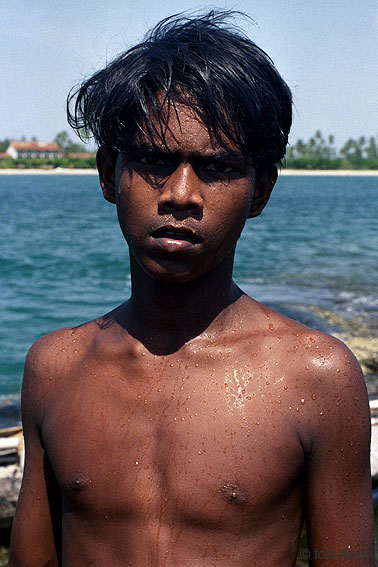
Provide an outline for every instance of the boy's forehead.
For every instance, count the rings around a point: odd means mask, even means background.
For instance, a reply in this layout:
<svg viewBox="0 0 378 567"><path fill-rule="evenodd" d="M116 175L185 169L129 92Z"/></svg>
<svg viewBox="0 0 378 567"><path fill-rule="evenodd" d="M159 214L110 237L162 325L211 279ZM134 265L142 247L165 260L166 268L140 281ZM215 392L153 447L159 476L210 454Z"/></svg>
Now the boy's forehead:
<svg viewBox="0 0 378 567"><path fill-rule="evenodd" d="M152 146L173 151L185 151L193 153L209 154L216 153L220 151L230 150L234 153L241 153L240 149L233 142L220 132L215 135L202 112L180 102L166 101L161 109L158 113L154 111L150 112L150 121L145 120L143 127L143 131L138 131L135 136L133 141L133 145Z"/></svg>

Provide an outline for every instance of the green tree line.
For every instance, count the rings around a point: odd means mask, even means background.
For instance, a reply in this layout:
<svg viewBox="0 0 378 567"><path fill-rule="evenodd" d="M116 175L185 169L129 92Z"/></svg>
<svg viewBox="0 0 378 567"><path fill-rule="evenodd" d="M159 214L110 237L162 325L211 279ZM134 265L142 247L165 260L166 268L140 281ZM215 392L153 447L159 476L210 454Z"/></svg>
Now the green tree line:
<svg viewBox="0 0 378 567"><path fill-rule="evenodd" d="M326 139L319 130L307 142L299 138L294 145L289 145L286 155L286 167L296 169L378 169L378 138L372 136L368 138L361 136L357 140L349 138L339 150L336 149L334 135L329 135Z"/></svg>

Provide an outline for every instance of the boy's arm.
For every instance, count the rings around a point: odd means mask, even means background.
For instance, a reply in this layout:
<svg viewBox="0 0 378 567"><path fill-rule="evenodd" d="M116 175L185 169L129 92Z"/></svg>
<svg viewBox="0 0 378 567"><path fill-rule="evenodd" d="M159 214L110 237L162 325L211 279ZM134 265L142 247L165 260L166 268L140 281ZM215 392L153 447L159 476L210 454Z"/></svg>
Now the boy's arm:
<svg viewBox="0 0 378 567"><path fill-rule="evenodd" d="M370 470L370 414L365 383L360 367L352 354L345 346L331 339L327 349L331 355L316 358L318 369L317 404L313 416L311 449L307 464L306 485L306 517L310 556L310 565L314 567L334 567L354 565L374 566L374 532L372 502L372 490Z"/></svg>
<svg viewBox="0 0 378 567"><path fill-rule="evenodd" d="M59 558L60 554L61 494L56 482L54 474L41 441L40 428L44 412L44 360L43 349L36 343L29 353L26 361L22 393L22 410L23 428L25 440L25 464L23 480L13 524L9 567L56 567L60 562Z"/></svg>

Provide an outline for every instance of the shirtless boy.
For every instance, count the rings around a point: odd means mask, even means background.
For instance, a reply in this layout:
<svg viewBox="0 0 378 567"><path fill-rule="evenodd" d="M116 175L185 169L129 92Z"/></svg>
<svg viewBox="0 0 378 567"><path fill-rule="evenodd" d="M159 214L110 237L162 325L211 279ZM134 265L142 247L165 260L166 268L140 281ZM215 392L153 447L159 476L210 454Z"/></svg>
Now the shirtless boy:
<svg viewBox="0 0 378 567"><path fill-rule="evenodd" d="M112 312L78 327L60 330L38 340L27 357L23 391L23 414L26 448L25 474L12 536L11 566L186 567L293 567L302 523L306 518L312 566L373 565L373 531L369 461L369 411L363 377L354 357L341 342L289 319L246 296L231 279L235 246L246 220L262 213L277 178L276 164L283 158L291 122L291 96L288 88L264 52L226 23L226 15L217 13L195 19L172 19L158 26L149 38L88 79L75 95L76 106L70 118L76 128L92 132L99 145L97 162L104 198L116 205L120 225L131 253L132 297Z"/></svg>

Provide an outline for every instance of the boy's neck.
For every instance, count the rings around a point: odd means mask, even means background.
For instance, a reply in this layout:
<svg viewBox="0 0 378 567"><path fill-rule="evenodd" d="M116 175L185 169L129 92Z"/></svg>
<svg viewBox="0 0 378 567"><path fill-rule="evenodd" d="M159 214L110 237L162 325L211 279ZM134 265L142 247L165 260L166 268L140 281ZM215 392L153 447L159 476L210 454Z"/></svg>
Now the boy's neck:
<svg viewBox="0 0 378 567"><path fill-rule="evenodd" d="M216 317L243 294L232 280L233 254L211 271L192 281L181 283L173 283L154 279L141 268L133 258L131 262L132 296L126 306L122 319L129 332L150 350L161 354L175 351L188 341L199 335L213 323L215 333L217 320L221 326L225 323Z"/></svg>

